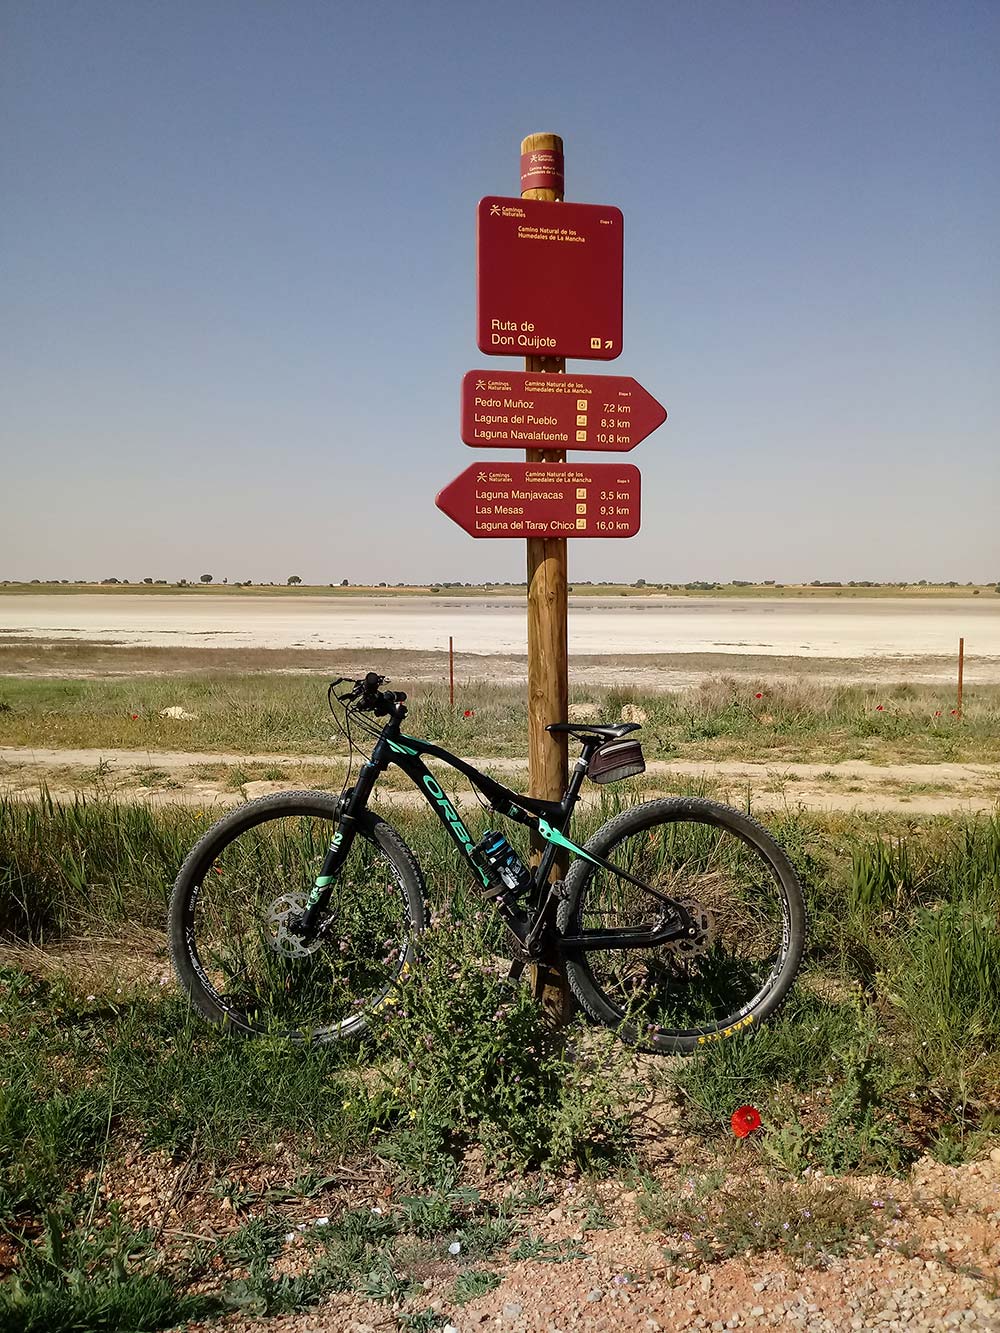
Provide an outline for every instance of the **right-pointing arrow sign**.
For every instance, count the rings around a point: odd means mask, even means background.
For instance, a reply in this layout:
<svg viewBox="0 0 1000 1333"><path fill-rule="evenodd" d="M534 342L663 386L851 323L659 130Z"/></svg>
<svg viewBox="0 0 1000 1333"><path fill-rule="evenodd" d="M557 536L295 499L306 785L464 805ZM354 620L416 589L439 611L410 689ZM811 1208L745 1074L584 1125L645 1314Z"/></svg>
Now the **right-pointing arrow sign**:
<svg viewBox="0 0 1000 1333"><path fill-rule="evenodd" d="M666 420L667 410L633 378L615 376L483 371L471 371L463 377L461 439L473 447L527 448L617 452L630 451Z"/></svg>

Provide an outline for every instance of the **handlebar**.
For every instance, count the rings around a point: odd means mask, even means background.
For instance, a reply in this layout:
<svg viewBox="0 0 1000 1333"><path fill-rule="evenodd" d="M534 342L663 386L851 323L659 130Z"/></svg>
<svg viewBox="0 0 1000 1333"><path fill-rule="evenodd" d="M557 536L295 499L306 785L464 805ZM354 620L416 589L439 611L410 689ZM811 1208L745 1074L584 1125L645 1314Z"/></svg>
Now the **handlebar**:
<svg viewBox="0 0 1000 1333"><path fill-rule="evenodd" d="M354 704L360 712L372 712L377 716L386 716L391 714L396 705L405 702L407 696L404 692L380 690L380 686L386 682L387 678L371 671L362 678L356 680L341 677L331 683L330 689L338 700L346 706ZM343 684L349 684L353 688L341 694L336 693L336 687Z"/></svg>

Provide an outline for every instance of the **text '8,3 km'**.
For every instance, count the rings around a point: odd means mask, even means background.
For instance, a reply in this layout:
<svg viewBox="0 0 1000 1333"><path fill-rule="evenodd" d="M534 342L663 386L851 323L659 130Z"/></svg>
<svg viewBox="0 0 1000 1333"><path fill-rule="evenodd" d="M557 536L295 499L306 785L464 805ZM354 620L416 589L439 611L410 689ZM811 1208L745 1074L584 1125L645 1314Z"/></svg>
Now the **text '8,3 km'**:
<svg viewBox="0 0 1000 1333"><path fill-rule="evenodd" d="M461 437L466 444L476 447L529 448L613 452L627 452L635 447L666 420L667 412L633 377L567 374L554 375L481 370L467 372L462 383Z"/></svg>

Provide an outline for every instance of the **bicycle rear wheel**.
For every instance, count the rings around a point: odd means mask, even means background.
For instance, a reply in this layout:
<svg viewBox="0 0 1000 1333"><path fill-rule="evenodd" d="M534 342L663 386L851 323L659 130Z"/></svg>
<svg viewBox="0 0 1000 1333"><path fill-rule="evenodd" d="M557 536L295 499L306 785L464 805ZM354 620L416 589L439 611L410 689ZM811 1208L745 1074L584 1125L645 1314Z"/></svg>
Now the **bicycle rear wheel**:
<svg viewBox="0 0 1000 1333"><path fill-rule="evenodd" d="M391 998L411 962L416 934L426 926L423 877L412 854L392 826L366 811L348 859L335 881L317 938L305 945L290 928L291 918L302 913L337 827L336 796L308 791L270 795L237 808L208 830L186 859L174 885L169 912L170 944L177 975L203 1016L244 1036L272 1033L300 1041L326 1042L361 1033L370 1015Z"/></svg>
<svg viewBox="0 0 1000 1333"><path fill-rule="evenodd" d="M761 825L740 811L706 800L681 798L648 802L621 813L601 828L585 847L685 906L695 923L696 937L656 946L589 948L585 937L611 931L655 928L664 915L660 902L636 886L580 857L571 867L558 919L561 934L582 938L583 944L564 947L570 986L588 1015L617 1030L624 1039L662 1053L687 1052L751 1027L773 1014L790 989L801 961L805 937L805 910L800 887L787 857Z"/></svg>

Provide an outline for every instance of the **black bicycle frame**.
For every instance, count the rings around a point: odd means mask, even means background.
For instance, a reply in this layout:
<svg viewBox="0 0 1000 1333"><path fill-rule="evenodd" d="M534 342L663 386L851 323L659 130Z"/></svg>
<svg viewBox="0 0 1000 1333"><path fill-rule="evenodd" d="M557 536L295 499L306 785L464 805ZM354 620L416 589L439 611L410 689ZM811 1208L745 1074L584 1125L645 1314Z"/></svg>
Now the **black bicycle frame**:
<svg viewBox="0 0 1000 1333"><path fill-rule="evenodd" d="M317 927L335 877L350 852L363 813L379 776L393 764L401 768L425 797L480 883L488 885L487 877L469 856L474 841L451 801L421 759L423 755L439 759L468 778L498 814L534 829L547 843L533 874L527 917L498 900L497 907L530 956L555 915L556 889L549 879L560 848L583 857L620 878L625 879L658 900L672 919L647 930L616 929L560 938L561 948L582 950L655 946L694 931L684 906L599 855L577 846L566 835L587 769L588 752L601 742L585 743L584 753L574 768L561 801L556 802L520 795L438 745L401 733L400 724L406 710L400 707L384 728L355 785L345 793L338 808L339 824L300 922L303 936L308 939Z"/></svg>

